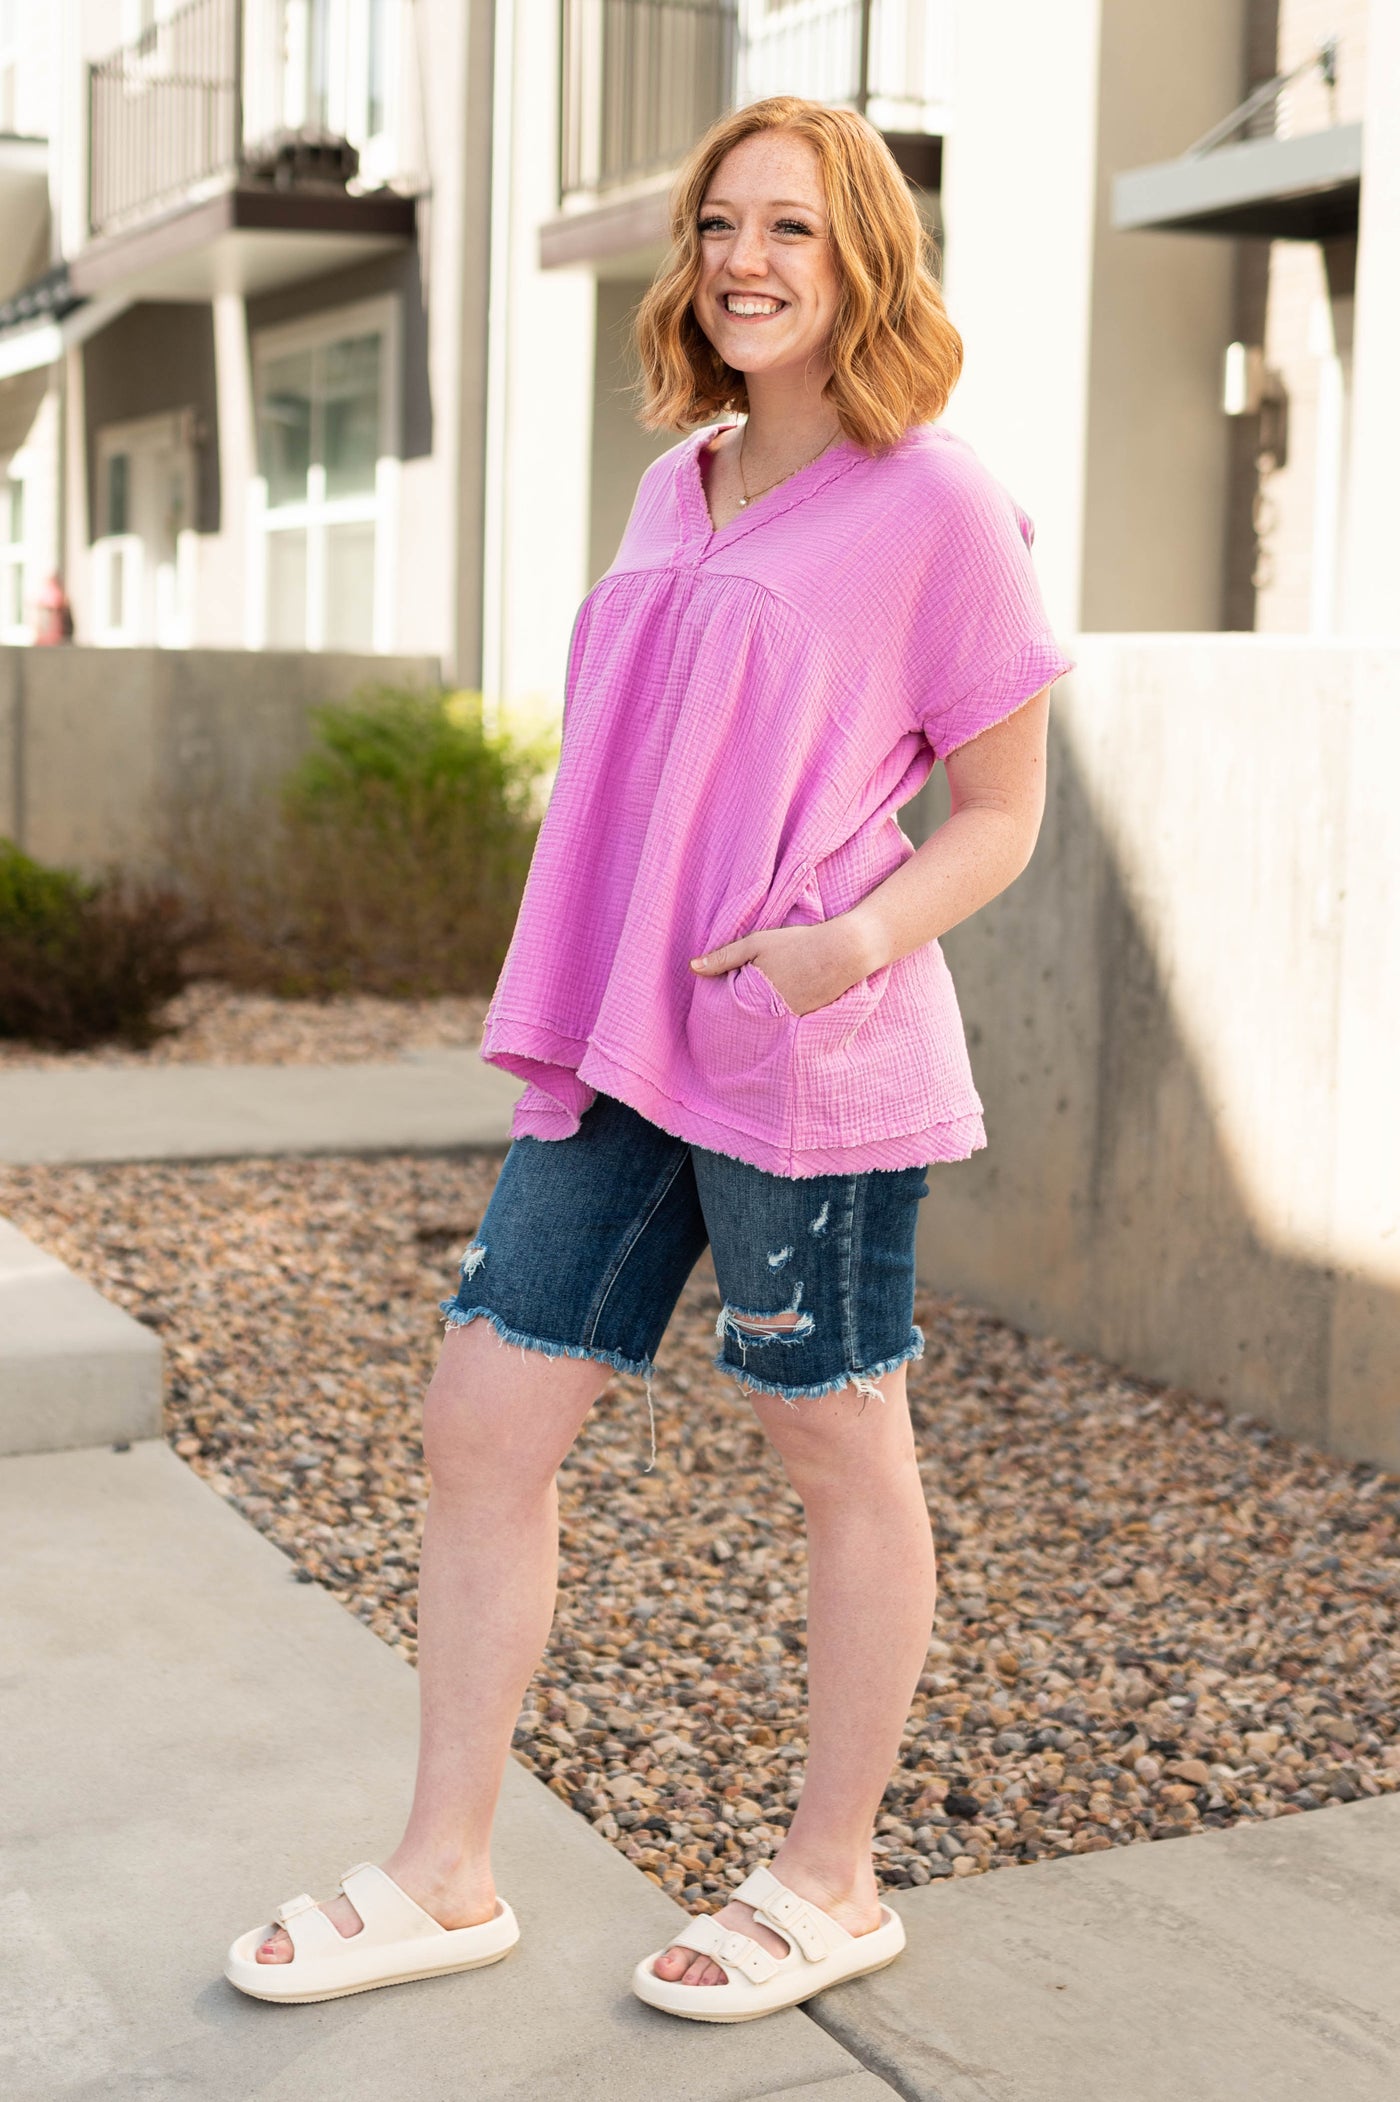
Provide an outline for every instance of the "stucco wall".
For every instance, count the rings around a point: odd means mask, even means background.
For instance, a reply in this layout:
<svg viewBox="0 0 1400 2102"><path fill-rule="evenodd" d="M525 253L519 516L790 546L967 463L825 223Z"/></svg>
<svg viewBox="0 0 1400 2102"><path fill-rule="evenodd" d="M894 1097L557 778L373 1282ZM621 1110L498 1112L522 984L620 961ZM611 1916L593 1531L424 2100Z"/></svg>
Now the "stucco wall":
<svg viewBox="0 0 1400 2102"><path fill-rule="evenodd" d="M934 1169L920 1255L926 1280L1147 1375L1182 1383L1338 1452L1400 1464L1400 1119L1394 1100L1395 1045L1400 1044L1400 869L1393 849L1393 783L1400 774L1400 649L1233 636L1080 637L1079 668L1054 693L1047 814L1034 858L1018 883L943 941L962 1006L990 1144L968 1162Z"/></svg>

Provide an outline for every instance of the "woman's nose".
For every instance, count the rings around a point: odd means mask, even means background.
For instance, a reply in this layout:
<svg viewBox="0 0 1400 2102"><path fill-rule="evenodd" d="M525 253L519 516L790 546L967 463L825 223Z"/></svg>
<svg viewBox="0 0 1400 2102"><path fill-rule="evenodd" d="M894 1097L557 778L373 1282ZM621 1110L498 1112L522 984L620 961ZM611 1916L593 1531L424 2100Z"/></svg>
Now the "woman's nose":
<svg viewBox="0 0 1400 2102"><path fill-rule="evenodd" d="M765 232L760 227L739 227L728 261L731 268L761 274L767 270L767 245Z"/></svg>

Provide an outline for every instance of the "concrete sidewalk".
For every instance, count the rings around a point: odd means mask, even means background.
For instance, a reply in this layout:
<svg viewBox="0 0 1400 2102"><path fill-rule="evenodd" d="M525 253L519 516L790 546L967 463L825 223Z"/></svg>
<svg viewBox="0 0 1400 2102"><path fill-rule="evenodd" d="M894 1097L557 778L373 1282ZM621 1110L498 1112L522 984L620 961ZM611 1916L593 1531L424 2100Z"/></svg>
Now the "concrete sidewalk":
<svg viewBox="0 0 1400 2102"><path fill-rule="evenodd" d="M811 2003L815 2019L910 2102L1395 2102L1400 2093L1400 1797L1392 1796L1309 1813L895 1893L910 1945L896 1965Z"/></svg>
<svg viewBox="0 0 1400 2102"><path fill-rule="evenodd" d="M686 1915L514 1761L509 1762L495 1853L498 1883L521 1917L522 1943L497 1967L304 2007L273 2007L244 1998L220 1974L226 1943L301 1889L328 1896L346 1867L382 1855L398 1835L412 1774L418 1707L413 1670L317 1586L295 1583L290 1562L155 1440L132 1447L17 1458L0 1463L0 1923L0 2092L8 2102L358 2102L829 2102L890 2102L890 2090L800 2011L730 2028L678 2022L635 2001L627 1985L636 1958L664 1942Z"/></svg>
<svg viewBox="0 0 1400 2102"><path fill-rule="evenodd" d="M475 1049L416 1052L399 1061L331 1066L103 1066L0 1071L0 1161L9 1163L82 1162L443 1149L507 1144L511 1109L521 1090L518 1082L483 1062Z"/></svg>
<svg viewBox="0 0 1400 2102"><path fill-rule="evenodd" d="M676 2022L632 2000L626 1984L635 1957L664 1942L683 1914L512 1760L495 1845L498 1882L522 1917L523 1943L497 1968L299 2009L250 2003L220 1977L226 1942L300 1889L326 1896L352 1861L380 1856L396 1838L411 1778L417 1714L414 1673L183 1466L159 1441L121 1452L90 1450L0 1462L0 1919L8 1929L0 1975L0 2092L8 2102L357 2102L881 2102L1301 2102L1393 2102L1400 2089L1400 1797L895 1894L910 1944L896 1965L781 2016L726 2028Z"/></svg>

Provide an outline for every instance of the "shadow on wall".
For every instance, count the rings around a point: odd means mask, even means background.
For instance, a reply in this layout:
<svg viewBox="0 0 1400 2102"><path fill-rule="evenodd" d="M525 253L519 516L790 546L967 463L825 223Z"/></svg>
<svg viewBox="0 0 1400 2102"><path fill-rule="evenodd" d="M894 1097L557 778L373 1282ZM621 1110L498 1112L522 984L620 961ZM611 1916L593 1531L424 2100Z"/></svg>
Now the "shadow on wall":
<svg viewBox="0 0 1400 2102"><path fill-rule="evenodd" d="M1186 1386L1342 1454L1400 1466L1400 1184L1384 1047L1400 1040L1400 1015L1381 1015L1377 997L1400 1004L1393 901L1387 914L1385 819L1379 794L1358 789L1400 736L1400 656L1284 645L1261 652L1254 638L1080 638L1080 671L1055 693L1046 816L1034 860L1020 881L946 938L990 1141L971 1161L935 1172L920 1252L925 1281L1147 1376ZM940 769L923 821L942 822L948 791Z"/></svg>

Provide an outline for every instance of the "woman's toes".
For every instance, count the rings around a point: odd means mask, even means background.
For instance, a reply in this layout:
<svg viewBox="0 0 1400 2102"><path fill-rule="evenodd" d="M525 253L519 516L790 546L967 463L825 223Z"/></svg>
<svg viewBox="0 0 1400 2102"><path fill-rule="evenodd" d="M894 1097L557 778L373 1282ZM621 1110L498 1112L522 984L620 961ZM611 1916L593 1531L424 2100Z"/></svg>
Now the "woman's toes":
<svg viewBox="0 0 1400 2102"><path fill-rule="evenodd" d="M653 1965L653 1973L668 1982L679 1982L692 1985L725 1983L725 1976L722 1970L708 1959L685 1946L673 1946L657 1958Z"/></svg>
<svg viewBox="0 0 1400 2102"><path fill-rule="evenodd" d="M285 1929L278 1927L259 1947L256 1952L256 1959L260 1962L283 1962L290 1958L292 1951L290 1938Z"/></svg>

